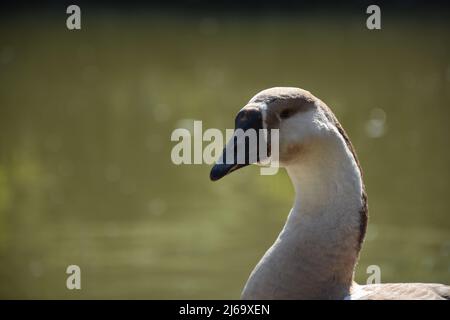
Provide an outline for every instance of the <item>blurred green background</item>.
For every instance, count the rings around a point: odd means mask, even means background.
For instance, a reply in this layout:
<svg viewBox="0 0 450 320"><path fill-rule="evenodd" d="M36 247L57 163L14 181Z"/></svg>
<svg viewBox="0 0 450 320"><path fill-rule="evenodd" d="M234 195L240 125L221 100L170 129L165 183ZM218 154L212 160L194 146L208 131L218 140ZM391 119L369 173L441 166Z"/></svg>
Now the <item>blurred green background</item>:
<svg viewBox="0 0 450 320"><path fill-rule="evenodd" d="M365 284L367 265L380 265L382 282L450 282L449 161L450 51L448 19L382 15L382 31L368 31L365 26L366 14L333 16L324 12L311 15L199 15L103 12L90 13L82 8L82 31L68 31L65 26L66 14L18 15L0 21L0 298L238 298L249 273L280 231L293 201L293 189L284 170L275 176L260 176L258 168L248 167L216 183L209 182L210 165L173 165L170 158L172 129L203 119L203 127L232 128L235 114L257 91L274 86L297 86L311 91L332 108L349 134L361 160L369 198L370 225L355 279ZM66 269L71 263L81 266L83 290L66 290Z"/></svg>

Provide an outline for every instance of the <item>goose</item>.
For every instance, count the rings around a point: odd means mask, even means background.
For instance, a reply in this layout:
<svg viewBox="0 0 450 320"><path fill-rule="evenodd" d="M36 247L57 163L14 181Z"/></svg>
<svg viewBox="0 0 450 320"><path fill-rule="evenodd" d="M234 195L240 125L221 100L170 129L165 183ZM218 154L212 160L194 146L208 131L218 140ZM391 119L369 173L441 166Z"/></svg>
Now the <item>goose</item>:
<svg viewBox="0 0 450 320"><path fill-rule="evenodd" d="M241 299L331 299L335 300L416 299L450 299L450 287L442 284L410 283L377 284L359 285L354 280L354 272L366 232L368 217L367 198L360 165L351 141L332 111L326 104L306 90L290 87L275 87L258 92L236 115L236 129L279 129L279 166L286 169L295 191L295 199L284 226L274 243L266 252L251 273L241 295ZM215 181L245 166L262 162L251 163L247 156L244 164L230 163L217 160L210 171L210 179ZM247 155L256 148L247 141L245 151ZM222 157L235 139L231 139L223 151ZM266 142L268 151L271 143Z"/></svg>

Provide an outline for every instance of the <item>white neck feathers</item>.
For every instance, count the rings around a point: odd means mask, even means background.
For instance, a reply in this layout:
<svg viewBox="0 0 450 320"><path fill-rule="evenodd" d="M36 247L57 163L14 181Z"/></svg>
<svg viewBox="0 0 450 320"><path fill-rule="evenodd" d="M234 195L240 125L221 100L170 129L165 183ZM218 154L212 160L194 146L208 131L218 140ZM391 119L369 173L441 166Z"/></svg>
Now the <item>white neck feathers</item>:
<svg viewBox="0 0 450 320"><path fill-rule="evenodd" d="M322 141L302 154L301 158L287 165L286 169L294 186L296 194L295 202L284 227L274 244L266 253L253 271L244 289L242 298L249 299L340 299L347 295L353 280L353 271L359 255L361 222L361 215L363 187L360 170L354 157L342 135L337 132L326 141Z"/></svg>

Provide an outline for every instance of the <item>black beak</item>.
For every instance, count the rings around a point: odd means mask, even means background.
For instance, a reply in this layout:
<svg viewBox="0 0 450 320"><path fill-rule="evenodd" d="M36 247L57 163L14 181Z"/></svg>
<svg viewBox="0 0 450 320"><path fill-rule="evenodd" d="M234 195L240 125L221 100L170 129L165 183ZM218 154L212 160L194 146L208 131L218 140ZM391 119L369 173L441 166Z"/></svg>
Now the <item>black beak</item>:
<svg viewBox="0 0 450 320"><path fill-rule="evenodd" d="M210 179L214 181L218 180L228 174L251 164L250 153L255 151L258 156L259 146L259 130L262 129L262 115L259 109L253 107L251 108L243 108L237 115L235 121L235 134L237 129L241 129L245 132L250 129L254 129L256 132L257 141L256 145L250 145L250 139L245 138L245 159L244 163L238 163L237 159L239 143L236 136L233 136L224 149L222 155L213 167L210 173ZM234 160L230 163L226 161L227 150L234 150ZM258 157L256 161L260 161Z"/></svg>

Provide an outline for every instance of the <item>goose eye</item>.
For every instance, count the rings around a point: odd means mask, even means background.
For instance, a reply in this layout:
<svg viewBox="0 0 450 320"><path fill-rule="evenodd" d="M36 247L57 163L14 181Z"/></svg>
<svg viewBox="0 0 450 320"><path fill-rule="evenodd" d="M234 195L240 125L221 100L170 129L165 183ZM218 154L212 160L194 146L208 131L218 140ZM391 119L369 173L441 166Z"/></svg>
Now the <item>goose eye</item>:
<svg viewBox="0 0 450 320"><path fill-rule="evenodd" d="M292 110L290 109L284 109L280 114L281 119L285 119L291 116L292 114Z"/></svg>

